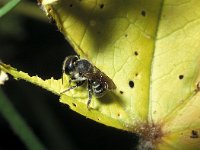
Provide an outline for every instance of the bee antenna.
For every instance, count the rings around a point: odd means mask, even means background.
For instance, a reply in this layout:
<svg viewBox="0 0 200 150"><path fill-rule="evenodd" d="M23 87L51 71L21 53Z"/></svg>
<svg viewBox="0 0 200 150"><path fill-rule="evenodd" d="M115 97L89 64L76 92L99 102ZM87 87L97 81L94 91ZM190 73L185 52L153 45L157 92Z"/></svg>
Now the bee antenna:
<svg viewBox="0 0 200 150"><path fill-rule="evenodd" d="M62 71L62 83L63 85L64 75L66 66L66 62L68 58L69 57L65 57L64 62L63 60Z"/></svg>

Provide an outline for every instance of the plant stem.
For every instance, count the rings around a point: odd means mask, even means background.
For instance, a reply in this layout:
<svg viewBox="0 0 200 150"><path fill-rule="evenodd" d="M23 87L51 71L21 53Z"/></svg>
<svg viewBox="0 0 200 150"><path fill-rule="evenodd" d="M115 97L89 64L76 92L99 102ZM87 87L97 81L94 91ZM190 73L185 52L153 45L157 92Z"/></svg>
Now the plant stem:
<svg viewBox="0 0 200 150"><path fill-rule="evenodd" d="M0 18L4 16L5 15L15 7L21 0L12 0L7 3L1 8L0 9Z"/></svg>

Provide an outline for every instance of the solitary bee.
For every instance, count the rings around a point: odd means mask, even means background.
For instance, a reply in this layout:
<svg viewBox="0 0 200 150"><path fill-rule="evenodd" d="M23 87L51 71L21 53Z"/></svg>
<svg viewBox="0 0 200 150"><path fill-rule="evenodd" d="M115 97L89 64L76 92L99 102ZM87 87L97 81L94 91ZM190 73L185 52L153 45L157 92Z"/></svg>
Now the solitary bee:
<svg viewBox="0 0 200 150"><path fill-rule="evenodd" d="M63 93L71 90L77 87L82 85L86 82L87 82L88 96L88 100L87 105L88 109L91 102L92 96L93 95L94 95L98 98L102 97L103 96L107 93L107 91L116 89L116 86L112 80L113 79L111 79L88 61L89 60L84 59L80 59L80 57L76 55L74 55L66 57L63 63L62 71L63 75L65 73L70 76L69 84L70 86L71 82L75 82L77 84L75 85L70 87L62 92Z"/></svg>

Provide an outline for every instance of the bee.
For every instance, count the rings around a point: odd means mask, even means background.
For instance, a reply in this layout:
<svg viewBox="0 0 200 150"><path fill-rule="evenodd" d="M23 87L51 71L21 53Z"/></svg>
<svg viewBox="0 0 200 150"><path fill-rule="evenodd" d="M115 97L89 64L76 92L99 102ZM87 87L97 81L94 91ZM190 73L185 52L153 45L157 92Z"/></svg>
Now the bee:
<svg viewBox="0 0 200 150"><path fill-rule="evenodd" d="M96 67L89 62L89 61L85 59L81 59L80 57L76 55L74 55L66 57L63 63L62 70L63 76L65 72L70 77L69 84L70 86L71 82L75 82L75 85L70 87L62 92L61 94L76 88L83 85L86 81L87 82L88 98L87 104L87 108L89 108L90 102L91 104L92 95L94 95L98 98L99 98L105 95L107 92L108 91L116 89L116 85L115 84L106 74L101 71Z"/></svg>

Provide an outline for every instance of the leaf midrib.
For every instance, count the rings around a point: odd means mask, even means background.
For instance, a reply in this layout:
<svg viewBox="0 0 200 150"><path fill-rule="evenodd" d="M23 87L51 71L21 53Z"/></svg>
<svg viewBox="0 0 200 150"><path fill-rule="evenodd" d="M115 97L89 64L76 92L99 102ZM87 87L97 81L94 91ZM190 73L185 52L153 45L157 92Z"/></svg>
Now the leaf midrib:
<svg viewBox="0 0 200 150"><path fill-rule="evenodd" d="M148 112L148 119L147 119L149 123L153 123L153 119L151 115L152 115L152 86L153 78L152 80L154 61L154 56L156 48L156 43L159 30L161 15L162 17L162 13L164 2L164 0L162 0L160 3L160 9L158 15L158 20L155 33L153 47L152 54L152 58L150 68L150 77L149 82L150 80L149 85L149 99L148 103L149 101L148 107L149 105Z"/></svg>

